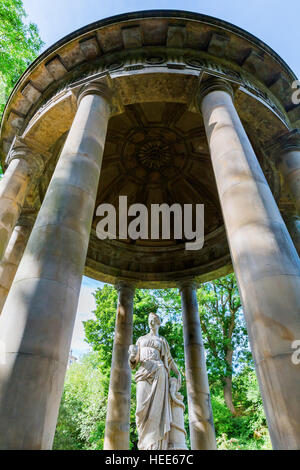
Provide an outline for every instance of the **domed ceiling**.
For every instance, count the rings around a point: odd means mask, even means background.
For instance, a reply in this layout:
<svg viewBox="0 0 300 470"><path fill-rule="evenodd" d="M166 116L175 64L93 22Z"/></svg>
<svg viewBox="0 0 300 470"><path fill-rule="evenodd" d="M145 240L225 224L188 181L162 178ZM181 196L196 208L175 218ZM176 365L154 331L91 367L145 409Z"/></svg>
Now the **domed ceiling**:
<svg viewBox="0 0 300 470"><path fill-rule="evenodd" d="M189 112L186 105L163 102L133 104L125 107L125 112L110 119L109 123L97 198L96 207L104 203L112 204L116 208L118 221L119 196L127 196L129 205L136 203L143 203L148 209L150 227L151 204L185 204L204 204L205 209L204 220L205 242L203 249L195 251L186 251L185 246L186 239L176 240L172 229L170 240L159 239L137 240L128 239L120 240L99 240L96 235L96 226L100 219L95 213L87 261L87 273L100 279L111 280L111 276L138 279L138 284L156 287L174 285L174 280L197 275L211 276L210 270L221 269L222 273L230 270L230 259L219 201L201 115ZM192 217L195 223L195 210ZM171 217L171 230L174 224ZM119 231L117 222L117 235Z"/></svg>
<svg viewBox="0 0 300 470"><path fill-rule="evenodd" d="M45 170L39 181L32 185L23 211L36 214L42 202L62 147L77 110L76 96L83 85L95 80L105 81L113 90L113 110L109 124L85 270L85 274L100 280L113 283L119 278L131 280L139 287L154 287L175 286L178 280L193 278L202 282L227 273L232 269L230 255L202 119L194 102L200 82L213 75L227 80L233 85L235 106L240 117L280 209L290 209L292 204L272 160L265 151L269 145L285 132L300 125L300 107L291 103L291 86L296 77L278 55L258 39L239 28L216 18L180 11L163 11L159 10L127 14L96 22L70 34L43 53L28 69L20 79L7 102L1 125L0 157L3 165L16 134L29 146L45 158ZM127 196L129 205L139 203L147 206L149 217L152 204L204 204L204 229L205 241L202 250L185 250L186 238L176 239L172 230L170 239L140 240L126 239L100 240L95 231L100 220L95 211L100 204L109 203L118 209L120 196Z"/></svg>
<svg viewBox="0 0 300 470"><path fill-rule="evenodd" d="M205 204L205 229L206 235L222 225L222 218L205 135L200 116L187 111L185 106L172 103L143 103L126 107L126 112L111 119L109 124L96 206L103 203L112 203L117 209L119 195L128 196L128 205L135 203L141 203L147 206L149 215L151 211L151 204L160 204L165 203L170 206L175 203L183 204ZM168 242L160 240L151 240L147 241L137 240L135 244L152 246L165 245L172 245L178 241L172 240ZM185 243L183 238L179 243Z"/></svg>

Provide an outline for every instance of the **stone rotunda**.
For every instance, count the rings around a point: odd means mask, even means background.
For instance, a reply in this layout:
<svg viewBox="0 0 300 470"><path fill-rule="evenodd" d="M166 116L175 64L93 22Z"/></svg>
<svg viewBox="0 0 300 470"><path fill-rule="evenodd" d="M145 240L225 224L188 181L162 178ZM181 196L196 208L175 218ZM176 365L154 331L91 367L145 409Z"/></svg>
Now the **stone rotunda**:
<svg viewBox="0 0 300 470"><path fill-rule="evenodd" d="M147 11L112 17L89 25L67 36L47 50L30 66L17 83L7 103L1 125L1 160L5 173L0 185L0 348L0 449L50 449L52 445L83 274L115 285L119 293L105 438L105 449L128 449L131 376L128 364L128 346L132 341L133 294L135 288L179 287L181 291L189 416L192 449L215 449L216 445L196 295L197 285L235 270L271 437L274 449L300 449L300 366L292 360L294 340L300 340L300 224L297 213L300 209L300 107L292 102L294 74L280 57L265 44L244 30L218 19L182 11ZM100 240L96 235L96 209L100 203L110 203L117 207L120 195L128 197L128 204L204 204L205 210L205 243L200 251L185 250L185 239L157 240Z"/></svg>

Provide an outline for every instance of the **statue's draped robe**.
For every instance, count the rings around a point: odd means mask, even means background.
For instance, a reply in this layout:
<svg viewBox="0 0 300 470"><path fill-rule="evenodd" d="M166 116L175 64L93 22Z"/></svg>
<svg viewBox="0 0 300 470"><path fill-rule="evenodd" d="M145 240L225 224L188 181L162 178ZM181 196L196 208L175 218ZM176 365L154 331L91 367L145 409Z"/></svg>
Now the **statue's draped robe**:
<svg viewBox="0 0 300 470"><path fill-rule="evenodd" d="M135 380L137 385L137 399L136 420L139 439L138 446L140 450L153 450L168 449L168 437L172 418L171 411L169 389L169 370L172 359L167 341L161 337L149 334L139 338L137 342L138 351L134 361L131 361L131 367L135 367L140 362L140 366L135 376Z"/></svg>

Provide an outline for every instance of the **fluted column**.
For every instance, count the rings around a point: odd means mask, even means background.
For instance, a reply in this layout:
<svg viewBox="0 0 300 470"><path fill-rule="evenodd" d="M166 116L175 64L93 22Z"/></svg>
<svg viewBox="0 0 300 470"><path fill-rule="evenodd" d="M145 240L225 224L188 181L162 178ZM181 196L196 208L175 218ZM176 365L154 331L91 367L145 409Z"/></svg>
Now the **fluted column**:
<svg viewBox="0 0 300 470"><path fill-rule="evenodd" d="M115 330L110 379L105 432L104 450L129 450L130 422L131 377L131 371L128 360L129 353L128 352L129 347L132 343L133 323L133 301L135 289L133 285L123 282L119 282L116 286L118 293L118 304L116 317Z"/></svg>
<svg viewBox="0 0 300 470"><path fill-rule="evenodd" d="M299 216L300 214L300 129L295 129L290 132L280 137L275 144L268 149L268 153L270 154L283 178L286 185L295 204Z"/></svg>
<svg viewBox="0 0 300 470"><path fill-rule="evenodd" d="M35 218L35 214L24 214L19 217L11 236L3 257L0 263L0 315L2 310L20 262L22 257L30 234L32 229Z"/></svg>
<svg viewBox="0 0 300 470"><path fill-rule="evenodd" d="M231 87L227 83L219 80L205 82L199 92L199 104L203 117L233 263L237 278L248 328L249 338L254 359L272 442L275 449L300 449L300 369L293 359L293 340L300 340L300 265L299 258L266 180L234 106Z"/></svg>
<svg viewBox="0 0 300 470"><path fill-rule="evenodd" d="M2 259L13 230L23 207L28 190L30 186L30 181L35 179L40 175L43 170L44 166L43 158L38 154L26 146L22 139L16 137L6 160L8 166L0 183L0 260Z"/></svg>
<svg viewBox="0 0 300 470"><path fill-rule="evenodd" d="M0 339L4 354L1 367L0 386L0 449L51 449L53 440L66 369L89 238L97 191L108 122L110 115L110 97L107 89L102 84L92 84L81 90L77 112L62 151L8 296L0 320Z"/></svg>
<svg viewBox="0 0 300 470"><path fill-rule="evenodd" d="M192 450L209 450L216 449L216 443L212 412L208 380L206 367L205 352L202 337L196 292L197 285L192 281L186 281L179 284L182 308L185 360L185 366L187 389L189 420L191 447Z"/></svg>

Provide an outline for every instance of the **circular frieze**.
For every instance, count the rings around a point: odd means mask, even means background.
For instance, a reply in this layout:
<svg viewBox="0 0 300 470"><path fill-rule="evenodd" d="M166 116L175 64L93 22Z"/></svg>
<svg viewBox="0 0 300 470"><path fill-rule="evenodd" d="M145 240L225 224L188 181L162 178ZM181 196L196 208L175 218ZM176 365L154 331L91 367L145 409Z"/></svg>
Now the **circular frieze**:
<svg viewBox="0 0 300 470"><path fill-rule="evenodd" d="M152 181L157 183L161 177L168 177L168 179L176 176L180 173L187 162L187 158L188 153L186 141L178 132L160 127L147 127L137 129L128 135L124 144L122 154L122 161L126 171L139 180L148 180L149 174Z"/></svg>
<svg viewBox="0 0 300 470"><path fill-rule="evenodd" d="M139 151L138 158L141 163L148 168L152 169L152 168L156 169L160 168L169 164L171 159L171 153L169 145L164 142L160 140L156 140L158 141L147 142L141 147Z"/></svg>

